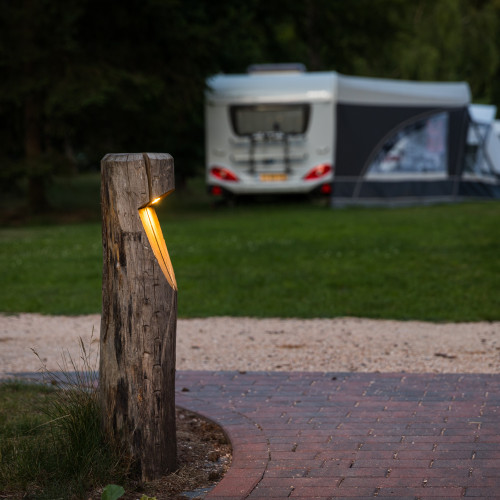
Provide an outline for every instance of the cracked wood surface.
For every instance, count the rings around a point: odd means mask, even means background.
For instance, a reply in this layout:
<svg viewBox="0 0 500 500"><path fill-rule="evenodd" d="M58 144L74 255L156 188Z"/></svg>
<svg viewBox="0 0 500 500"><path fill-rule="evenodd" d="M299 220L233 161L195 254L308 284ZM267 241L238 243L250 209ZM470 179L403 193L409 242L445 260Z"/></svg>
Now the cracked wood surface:
<svg viewBox="0 0 500 500"><path fill-rule="evenodd" d="M169 284L154 255L139 216L139 209L147 205L154 199L165 195L174 189L174 176L173 159L169 154L120 154L106 155L101 162L102 184L101 188L103 257L103 275L100 353L100 376L101 398L106 430L112 436L123 441L134 458L144 480L154 479L176 467L175 413L175 347L177 308L177 291Z"/></svg>

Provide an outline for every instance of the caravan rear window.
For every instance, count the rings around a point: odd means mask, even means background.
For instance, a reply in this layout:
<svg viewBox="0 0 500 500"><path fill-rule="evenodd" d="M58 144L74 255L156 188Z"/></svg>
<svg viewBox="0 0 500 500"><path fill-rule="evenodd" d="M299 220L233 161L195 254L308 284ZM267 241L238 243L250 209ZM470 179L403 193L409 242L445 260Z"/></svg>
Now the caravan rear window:
<svg viewBox="0 0 500 500"><path fill-rule="evenodd" d="M287 134L303 134L307 129L310 113L308 104L260 104L258 105L240 105L231 107L231 117L233 129L237 135L242 136L265 132L281 132Z"/></svg>

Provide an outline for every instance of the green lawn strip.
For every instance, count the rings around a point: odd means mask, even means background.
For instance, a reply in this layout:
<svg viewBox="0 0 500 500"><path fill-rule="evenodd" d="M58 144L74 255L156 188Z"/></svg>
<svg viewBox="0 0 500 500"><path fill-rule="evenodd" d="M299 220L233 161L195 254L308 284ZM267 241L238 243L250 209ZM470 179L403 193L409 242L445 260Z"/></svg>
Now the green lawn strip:
<svg viewBox="0 0 500 500"><path fill-rule="evenodd" d="M0 290L0 309L5 312L38 312L56 314L81 314L98 312L100 307L102 262L101 235L100 226L94 223L59 226L41 226L4 229L0 231L0 267L4 285Z"/></svg>
<svg viewBox="0 0 500 500"><path fill-rule="evenodd" d="M348 316L446 321L500 320L500 298L497 293L500 283L500 231L500 202L488 202L390 209L386 208L354 208L335 210L305 202L245 204L214 209L196 199L191 206L184 193L179 201L173 199L158 211L179 286L179 317L204 317L216 315L271 317L325 317ZM59 226L28 226L0 230L0 268L4 285L0 291L0 312L39 312L49 314L73 314L100 312L102 256L100 222Z"/></svg>

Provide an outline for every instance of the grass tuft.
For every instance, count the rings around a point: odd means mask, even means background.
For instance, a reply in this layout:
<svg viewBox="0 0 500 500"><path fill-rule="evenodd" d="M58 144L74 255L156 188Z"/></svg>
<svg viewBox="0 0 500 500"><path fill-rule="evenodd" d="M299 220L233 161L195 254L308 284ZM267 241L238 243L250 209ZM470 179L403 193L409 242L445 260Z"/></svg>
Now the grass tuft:
<svg viewBox="0 0 500 500"><path fill-rule="evenodd" d="M92 353L85 348L84 343L80 341L84 366L80 368L70 356L63 356L62 372L43 371L46 384L38 385L7 381L0 385L0 497L44 499L71 498L88 498L87 493L101 488L110 481L122 482L126 477L131 464L124 453L116 446L108 442L101 428L98 394L96 386L97 373L89 363ZM23 395L22 401L18 396L20 391Z"/></svg>

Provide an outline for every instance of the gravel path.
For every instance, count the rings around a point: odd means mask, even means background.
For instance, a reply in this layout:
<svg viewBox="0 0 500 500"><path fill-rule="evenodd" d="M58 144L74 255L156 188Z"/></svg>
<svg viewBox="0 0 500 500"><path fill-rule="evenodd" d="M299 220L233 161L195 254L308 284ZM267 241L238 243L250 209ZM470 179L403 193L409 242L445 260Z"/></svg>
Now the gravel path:
<svg viewBox="0 0 500 500"><path fill-rule="evenodd" d="M500 322L459 323L455 324L345 318L300 320L296 319L268 319L216 317L201 319L179 319L177 331L177 369L211 370L282 371L389 372L500 373ZM69 317L32 314L0 315L0 377L8 373L38 371L44 363L50 371L60 370L70 358L80 365L81 352L79 338L90 351L95 364L99 345L100 315Z"/></svg>

